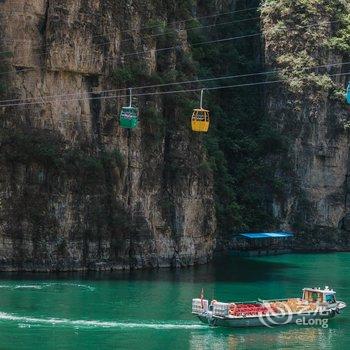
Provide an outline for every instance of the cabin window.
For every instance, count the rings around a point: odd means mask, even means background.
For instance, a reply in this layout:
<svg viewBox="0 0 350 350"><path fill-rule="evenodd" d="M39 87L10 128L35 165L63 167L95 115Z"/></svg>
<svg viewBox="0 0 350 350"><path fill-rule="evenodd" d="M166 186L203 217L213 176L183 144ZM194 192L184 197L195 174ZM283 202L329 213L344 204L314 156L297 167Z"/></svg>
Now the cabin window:
<svg viewBox="0 0 350 350"><path fill-rule="evenodd" d="M333 294L329 294L325 296L325 298L326 302L332 304L330 303L335 303L335 298Z"/></svg>
<svg viewBox="0 0 350 350"><path fill-rule="evenodd" d="M312 301L316 302L318 299L318 293L317 292L313 292L311 296L312 297Z"/></svg>

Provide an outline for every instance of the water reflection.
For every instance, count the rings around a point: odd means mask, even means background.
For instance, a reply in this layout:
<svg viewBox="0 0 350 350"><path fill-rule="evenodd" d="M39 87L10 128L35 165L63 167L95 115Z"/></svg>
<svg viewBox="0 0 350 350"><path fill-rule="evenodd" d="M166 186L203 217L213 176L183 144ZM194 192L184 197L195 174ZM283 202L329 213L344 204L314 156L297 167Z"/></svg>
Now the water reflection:
<svg viewBox="0 0 350 350"><path fill-rule="evenodd" d="M263 348L268 349L296 348L305 349L325 349L330 348L334 340L336 332L331 329L325 329L313 327L300 327L292 325L285 328L276 328L272 329L262 328L240 329L224 330L212 329L207 333L203 333L193 332L190 337L190 350L204 350L251 349Z"/></svg>

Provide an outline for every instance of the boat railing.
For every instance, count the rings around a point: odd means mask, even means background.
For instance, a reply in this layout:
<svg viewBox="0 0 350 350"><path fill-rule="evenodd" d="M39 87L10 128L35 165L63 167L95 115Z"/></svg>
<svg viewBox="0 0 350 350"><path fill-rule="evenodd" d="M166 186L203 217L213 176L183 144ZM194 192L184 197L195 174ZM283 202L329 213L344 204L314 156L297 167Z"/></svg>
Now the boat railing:
<svg viewBox="0 0 350 350"><path fill-rule="evenodd" d="M258 300L254 300L252 301L245 301L237 302L237 301L230 303L233 304L239 305L242 304L256 304L260 302L260 300L256 301Z"/></svg>
<svg viewBox="0 0 350 350"><path fill-rule="evenodd" d="M268 299L262 299L258 298L258 301L262 303L277 302L287 301L289 300L288 298L276 299L266 300Z"/></svg>
<svg viewBox="0 0 350 350"><path fill-rule="evenodd" d="M192 299L192 313L196 314L200 314L206 311L208 311L208 308L209 304L208 300L197 298L196 299Z"/></svg>
<svg viewBox="0 0 350 350"><path fill-rule="evenodd" d="M229 313L229 308L230 304L228 303L215 302L213 305L213 315L215 316L219 316L224 317L228 315Z"/></svg>

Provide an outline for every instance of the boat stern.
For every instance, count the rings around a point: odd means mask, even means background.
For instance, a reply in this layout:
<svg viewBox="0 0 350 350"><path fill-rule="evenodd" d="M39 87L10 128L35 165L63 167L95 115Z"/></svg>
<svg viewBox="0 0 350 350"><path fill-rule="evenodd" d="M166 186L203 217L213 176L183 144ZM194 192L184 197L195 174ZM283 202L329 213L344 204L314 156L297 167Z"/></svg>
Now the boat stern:
<svg viewBox="0 0 350 350"><path fill-rule="evenodd" d="M210 324L210 316L211 312L209 310L209 301L205 299L195 298L196 299L192 299L192 314L198 317L200 321L206 324Z"/></svg>
<svg viewBox="0 0 350 350"><path fill-rule="evenodd" d="M200 315L208 311L209 307L209 301L205 299L197 298L193 299L192 300L192 314L196 315Z"/></svg>

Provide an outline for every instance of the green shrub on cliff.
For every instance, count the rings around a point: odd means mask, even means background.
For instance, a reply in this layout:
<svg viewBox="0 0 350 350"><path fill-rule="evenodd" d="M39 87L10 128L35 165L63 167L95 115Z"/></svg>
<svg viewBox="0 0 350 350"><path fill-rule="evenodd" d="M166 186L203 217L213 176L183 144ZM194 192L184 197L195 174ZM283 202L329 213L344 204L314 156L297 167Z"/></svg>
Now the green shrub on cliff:
<svg viewBox="0 0 350 350"><path fill-rule="evenodd" d="M61 158L63 154L62 139L55 134L47 132L48 131L33 129L16 129L0 128L0 157L3 161L16 162L27 164L34 162L41 164L46 167L59 167L61 164Z"/></svg>
<svg viewBox="0 0 350 350"><path fill-rule="evenodd" d="M312 67L328 65L330 54L328 49L334 49L345 52L349 51L350 24L349 17L350 9L348 4L339 0L264 0L261 10L264 28L264 34L268 42L271 64L280 68L280 77L286 80L286 84L293 93L304 93L308 89L330 92L335 89L335 85L326 68L310 69Z"/></svg>
<svg viewBox="0 0 350 350"><path fill-rule="evenodd" d="M144 63L136 61L130 61L122 67L114 70L111 74L111 78L112 82L116 87L121 88L135 87L145 85L151 85L162 84L167 82L163 76L156 71L150 72Z"/></svg>
<svg viewBox="0 0 350 350"><path fill-rule="evenodd" d="M0 161L4 162L21 163L27 165L31 165L36 164L42 167L55 172L70 176L78 177L83 181L91 183L97 182L104 179L104 169L110 167L116 167L123 171L125 166L123 157L118 150L106 151L95 154L88 147L80 146L73 147L68 145L58 133L52 132L46 130L30 128L0 128Z"/></svg>
<svg viewBox="0 0 350 350"><path fill-rule="evenodd" d="M350 10L349 8L349 13L343 13L340 17L340 23L339 28L335 34L331 39L330 37L329 44L330 48L336 50L340 52L348 55L350 51Z"/></svg>

